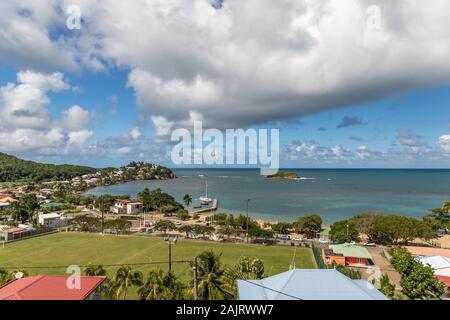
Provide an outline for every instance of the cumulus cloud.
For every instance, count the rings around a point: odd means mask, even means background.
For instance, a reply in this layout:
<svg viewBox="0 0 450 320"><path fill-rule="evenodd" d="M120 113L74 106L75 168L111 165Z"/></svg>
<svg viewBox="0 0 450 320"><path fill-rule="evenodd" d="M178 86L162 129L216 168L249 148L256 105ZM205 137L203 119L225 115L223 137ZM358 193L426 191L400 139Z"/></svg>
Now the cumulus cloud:
<svg viewBox="0 0 450 320"><path fill-rule="evenodd" d="M433 0L427 2L427 10L416 0L389 1L383 0L314 1L302 0L287 0L280 3L269 0L226 0L134 1L133 5L120 1L79 0L69 3L81 5L84 23L82 32L68 34L51 32L52 28L62 27L65 23L65 1L52 0L50 5L45 1L24 1L20 3L2 2L1 13L9 18L0 21L0 56L3 60L42 66L63 65L70 67L76 65L97 70L113 64L130 69L128 85L135 91L139 107L145 114L165 118L178 123L188 120L191 112L200 113L208 126L231 127L245 126L302 116L347 105L371 101L407 90L449 83L450 78L449 47L445 42L450 24L447 13L450 9L449 1ZM381 9L381 20L374 26L368 22L374 20L366 10L372 4ZM28 9L28 17L20 16L18 9Z"/></svg>
<svg viewBox="0 0 450 320"><path fill-rule="evenodd" d="M438 144L440 149L444 152L448 154L450 154L450 134L446 134L439 137L439 139Z"/></svg>
<svg viewBox="0 0 450 320"><path fill-rule="evenodd" d="M84 109L77 105L75 105L63 112L62 116L61 121L62 126L70 130L75 131L79 130L84 129L89 125L91 115L89 111Z"/></svg>
<svg viewBox="0 0 450 320"><path fill-rule="evenodd" d="M75 146L82 149L87 141L94 133L86 129L89 123L89 112L78 106L74 106L63 112L61 119L54 119L46 107L51 102L48 93L61 91L70 88L69 84L64 81L64 74L57 72L47 74L28 70L17 72L17 83L9 83L4 86L0 87L0 152L36 152L42 154L70 153L74 149L68 150L65 145Z"/></svg>

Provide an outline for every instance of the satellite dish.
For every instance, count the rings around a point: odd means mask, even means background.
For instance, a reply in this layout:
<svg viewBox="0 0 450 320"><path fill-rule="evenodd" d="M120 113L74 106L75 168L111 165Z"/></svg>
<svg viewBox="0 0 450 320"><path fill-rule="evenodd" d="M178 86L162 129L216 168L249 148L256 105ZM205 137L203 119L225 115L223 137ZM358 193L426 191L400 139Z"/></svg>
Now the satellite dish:
<svg viewBox="0 0 450 320"><path fill-rule="evenodd" d="M23 272L18 272L15 274L15 278L18 279L19 279L23 278L24 274Z"/></svg>

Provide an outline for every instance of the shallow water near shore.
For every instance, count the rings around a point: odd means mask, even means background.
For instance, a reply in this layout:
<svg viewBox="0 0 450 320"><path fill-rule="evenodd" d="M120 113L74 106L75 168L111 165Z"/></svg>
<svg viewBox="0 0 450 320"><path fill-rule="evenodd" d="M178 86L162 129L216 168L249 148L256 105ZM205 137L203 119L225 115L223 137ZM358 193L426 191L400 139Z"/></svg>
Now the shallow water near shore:
<svg viewBox="0 0 450 320"><path fill-rule="evenodd" d="M209 197L219 198L219 212L236 213L245 213L246 206L245 199L250 199L249 210L253 218L293 221L299 217L312 213L320 214L325 224L348 218L362 212L375 211L385 213L393 213L420 218L427 214L430 208L440 207L444 201L450 201L450 170L398 170L320 169L287 169L282 171L296 172L302 178L298 180L277 180L265 179L259 175L259 170L247 169L175 169L178 179L159 181L139 181L91 189L86 193L97 195L105 194L134 196L147 187L151 190L158 188L173 195L179 202L187 192L195 199L205 194L205 177L208 183Z"/></svg>

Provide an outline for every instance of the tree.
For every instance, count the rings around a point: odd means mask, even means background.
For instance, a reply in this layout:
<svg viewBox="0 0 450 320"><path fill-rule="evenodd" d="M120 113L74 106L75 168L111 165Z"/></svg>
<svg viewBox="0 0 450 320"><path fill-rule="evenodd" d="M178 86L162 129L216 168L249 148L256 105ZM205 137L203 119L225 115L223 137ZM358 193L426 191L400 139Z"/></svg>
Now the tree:
<svg viewBox="0 0 450 320"><path fill-rule="evenodd" d="M299 219L294 223L294 227L297 232L304 234L309 238L314 238L318 232L322 231L322 220L320 216L316 215L309 215Z"/></svg>
<svg viewBox="0 0 450 320"><path fill-rule="evenodd" d="M391 283L389 278L387 274L384 274L380 279L380 292L381 292L387 297L391 299L394 299L395 295L395 285L392 283Z"/></svg>
<svg viewBox="0 0 450 320"><path fill-rule="evenodd" d="M198 264L197 262L198 290L198 296L200 300L219 300L228 299L232 297L225 289L223 280L224 270L222 267L220 262L221 254L215 254L212 250L208 250L201 253L197 258Z"/></svg>
<svg viewBox="0 0 450 320"><path fill-rule="evenodd" d="M188 234L193 232L194 228L190 225L184 225L180 227L179 226L178 231L181 232L185 233L186 237L188 237Z"/></svg>
<svg viewBox="0 0 450 320"><path fill-rule="evenodd" d="M434 277L434 272L432 268L428 266L424 266L419 262L417 262L417 265L413 268L412 272L407 275L402 275L400 283L402 287L402 292L411 299L419 300L435 300L439 299L445 292L445 288L444 284Z"/></svg>
<svg viewBox="0 0 450 320"><path fill-rule="evenodd" d="M410 253L404 247L399 247L391 250L391 257L392 255L391 263L394 267L401 275L400 285L402 286L402 292L411 299L439 299L444 294L445 290L444 284L434 277L434 272L432 268L428 266L425 266L420 262L414 259Z"/></svg>
<svg viewBox="0 0 450 320"><path fill-rule="evenodd" d="M179 209L181 210L178 210L177 214L177 218L183 221L187 220L189 219L189 215L187 211L183 209Z"/></svg>
<svg viewBox="0 0 450 320"><path fill-rule="evenodd" d="M350 221L353 222L358 232L363 234L368 235L372 229L376 217L380 215L379 213L362 213L362 214L352 217Z"/></svg>
<svg viewBox="0 0 450 320"><path fill-rule="evenodd" d="M183 198L183 201L187 209L188 206L189 208L189 206L192 202L192 198L189 194L185 194Z"/></svg>
<svg viewBox="0 0 450 320"><path fill-rule="evenodd" d="M164 273L160 268L155 270L150 270L148 274L145 282L142 286L138 288L138 293L141 300L177 300L183 298L183 292L185 288L184 284L176 278L173 274L169 273L164 274Z"/></svg>
<svg viewBox="0 0 450 320"><path fill-rule="evenodd" d="M118 218L120 219L115 219L106 221L105 226L106 229L110 229L121 232L124 232L130 229L132 225L132 222L124 219Z"/></svg>
<svg viewBox="0 0 450 320"><path fill-rule="evenodd" d="M360 280L362 277L362 275L360 271L359 270L355 270L351 268L346 266L333 263L333 265L329 268L335 269L339 272L343 274L349 278L355 280Z"/></svg>
<svg viewBox="0 0 450 320"><path fill-rule="evenodd" d="M234 265L225 269L224 276L224 282L226 289L229 294L235 298L237 298L237 293L236 282L238 279L249 280L253 280L262 279L264 276L264 265L263 261L259 259L255 259L251 260L247 257L241 257L239 261Z"/></svg>
<svg viewBox="0 0 450 320"><path fill-rule="evenodd" d="M290 233L290 229L292 228L292 224L285 222L280 222L272 225L271 228L275 233L286 235Z"/></svg>
<svg viewBox="0 0 450 320"><path fill-rule="evenodd" d="M348 220L343 220L345 221L339 221L335 223L331 226L330 234L334 242L339 243L344 243L348 242L355 241L359 238L359 233L354 223Z"/></svg>
<svg viewBox="0 0 450 320"><path fill-rule="evenodd" d="M110 286L110 295L118 299L122 298L124 301L126 298L128 289L133 286L142 286L143 280L142 273L138 271L134 271L129 267L122 266L118 269Z"/></svg>
<svg viewBox="0 0 450 320"><path fill-rule="evenodd" d="M450 229L450 201L448 201L443 204L441 208L437 208L433 209L430 210L431 213L423 218L423 221L433 229L433 231L437 231L439 229Z"/></svg>
<svg viewBox="0 0 450 320"><path fill-rule="evenodd" d="M161 231L165 233L166 235L167 231L174 230L176 230L176 227L174 223L170 221L166 220L162 220L158 222L157 222L154 228L157 231Z"/></svg>
<svg viewBox="0 0 450 320"><path fill-rule="evenodd" d="M106 276L106 270L102 267L104 266L100 265L95 266L91 264L89 266L85 268L84 273L87 276Z"/></svg>

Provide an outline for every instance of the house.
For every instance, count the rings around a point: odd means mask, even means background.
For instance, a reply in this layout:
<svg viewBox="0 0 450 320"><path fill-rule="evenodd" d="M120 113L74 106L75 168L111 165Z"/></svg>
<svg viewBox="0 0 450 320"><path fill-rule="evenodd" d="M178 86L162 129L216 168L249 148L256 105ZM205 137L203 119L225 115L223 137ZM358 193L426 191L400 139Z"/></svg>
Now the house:
<svg viewBox="0 0 450 320"><path fill-rule="evenodd" d="M9 226L5 228L0 228L0 239L5 240L3 241L8 241L20 238L22 234L27 231L26 229L18 227L9 227Z"/></svg>
<svg viewBox="0 0 450 320"><path fill-rule="evenodd" d="M125 214L127 211L127 204L131 202L130 200L124 199L120 199L115 201L114 206L113 206L110 208L111 212L112 212L116 214Z"/></svg>
<svg viewBox="0 0 450 320"><path fill-rule="evenodd" d="M260 280L237 280L238 294L240 300L389 300L368 281L362 280L352 280L341 273L333 269L295 269Z"/></svg>
<svg viewBox="0 0 450 320"><path fill-rule="evenodd" d="M56 228L61 226L62 225L61 216L57 213L49 213L47 214L39 214L38 217L38 222L43 226L49 228Z"/></svg>
<svg viewBox="0 0 450 320"><path fill-rule="evenodd" d="M359 246L351 244L345 243L347 244L331 245L330 244L329 249L324 249L323 251L324 263L327 265L331 265L334 263L340 265L344 265L354 267L366 267L374 265L372 258L369 252L366 248Z"/></svg>
<svg viewBox="0 0 450 320"><path fill-rule="evenodd" d="M143 204L140 202L128 202L126 206L126 213L129 214L142 213L143 211Z"/></svg>
<svg viewBox="0 0 450 320"><path fill-rule="evenodd" d="M143 205L141 202L133 201L125 199L120 199L122 200L116 200L115 205L110 208L111 212L118 214L129 214L142 213L143 211Z"/></svg>
<svg viewBox="0 0 450 320"><path fill-rule="evenodd" d="M327 243L331 242L331 238L330 231L332 230L328 229L325 229L318 233L319 242L323 243Z"/></svg>
<svg viewBox="0 0 450 320"><path fill-rule="evenodd" d="M105 277L99 277L81 276L79 279L79 286L75 286L76 284L70 276L58 276L41 275L37 276L33 276L17 279L0 288L0 300L98 300L102 297L96 291L106 279Z"/></svg>

